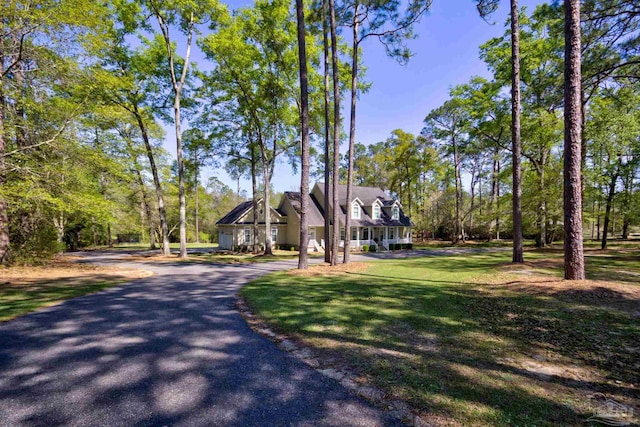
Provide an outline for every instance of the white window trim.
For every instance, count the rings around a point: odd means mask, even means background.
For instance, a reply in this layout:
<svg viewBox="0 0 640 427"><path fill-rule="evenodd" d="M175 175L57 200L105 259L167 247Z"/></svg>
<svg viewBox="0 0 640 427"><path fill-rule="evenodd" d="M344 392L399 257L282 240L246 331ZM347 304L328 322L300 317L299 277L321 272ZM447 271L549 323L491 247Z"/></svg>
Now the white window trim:
<svg viewBox="0 0 640 427"><path fill-rule="evenodd" d="M358 202L356 201L354 201L351 206L351 208L352 218L356 219L360 219L361 217L362 208ZM355 215L354 209L357 205L357 215Z"/></svg>
<svg viewBox="0 0 640 427"><path fill-rule="evenodd" d="M381 208L379 204L375 203L372 208L372 219L380 219L381 217Z"/></svg>
<svg viewBox="0 0 640 427"><path fill-rule="evenodd" d="M392 219L397 220L399 219L400 213L400 208L397 206L393 206L392 209Z"/></svg>
<svg viewBox="0 0 640 427"><path fill-rule="evenodd" d="M277 241L278 229L277 227L271 227L271 243L275 243Z"/></svg>
<svg viewBox="0 0 640 427"><path fill-rule="evenodd" d="M250 227L245 227L244 230L244 235L243 240L244 244L251 244L251 235L252 235ZM247 241L247 231L249 232L248 235L249 239Z"/></svg>

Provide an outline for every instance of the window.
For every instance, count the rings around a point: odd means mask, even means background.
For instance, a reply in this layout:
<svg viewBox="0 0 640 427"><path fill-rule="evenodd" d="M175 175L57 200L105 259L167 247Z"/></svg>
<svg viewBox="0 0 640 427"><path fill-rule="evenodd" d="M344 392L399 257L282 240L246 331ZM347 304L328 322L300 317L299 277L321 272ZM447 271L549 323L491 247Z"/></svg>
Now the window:
<svg viewBox="0 0 640 427"><path fill-rule="evenodd" d="M396 206L395 205L392 209L392 219L397 220L399 219L399 208Z"/></svg>
<svg viewBox="0 0 640 427"><path fill-rule="evenodd" d="M340 240L345 240L345 229L346 228L342 227L340 229Z"/></svg>
<svg viewBox="0 0 640 427"><path fill-rule="evenodd" d="M363 240L369 240L369 229L367 228L363 228L362 239Z"/></svg>
<svg viewBox="0 0 640 427"><path fill-rule="evenodd" d="M389 228L388 231L389 240L394 240L395 238L394 236L395 228Z"/></svg>
<svg viewBox="0 0 640 427"><path fill-rule="evenodd" d="M351 229L351 240L358 240L358 232L357 234L358 229L354 227L354 228Z"/></svg>
<svg viewBox="0 0 640 427"><path fill-rule="evenodd" d="M380 219L380 207L378 204L374 204L376 205L373 205L373 219Z"/></svg>
<svg viewBox="0 0 640 427"><path fill-rule="evenodd" d="M276 243L277 239L277 227L272 227L271 230L271 241L272 243Z"/></svg>
<svg viewBox="0 0 640 427"><path fill-rule="evenodd" d="M356 219L360 219L360 213L361 209L359 204L356 202L355 201L352 205L352 218Z"/></svg>
<svg viewBox="0 0 640 427"><path fill-rule="evenodd" d="M244 230L244 243L246 244L250 244L251 242L251 228L247 227Z"/></svg>

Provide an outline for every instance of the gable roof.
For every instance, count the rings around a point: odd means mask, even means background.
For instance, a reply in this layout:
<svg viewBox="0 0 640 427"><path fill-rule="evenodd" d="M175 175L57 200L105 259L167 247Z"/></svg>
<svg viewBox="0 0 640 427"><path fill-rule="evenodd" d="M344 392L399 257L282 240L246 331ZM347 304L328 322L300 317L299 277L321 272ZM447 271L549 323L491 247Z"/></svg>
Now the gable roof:
<svg viewBox="0 0 640 427"><path fill-rule="evenodd" d="M365 207L370 207L377 200L382 204L381 215L380 219L375 219L371 218L372 212L369 212L365 209L362 210L360 219L351 218L352 226L401 226L412 227L413 225L409 217L405 215L397 200L391 199L381 189L376 187L352 186L352 200L359 199ZM347 185L338 185L340 204L339 214L341 223L344 224L346 217L346 209L347 205L346 192ZM398 220L392 219L390 209L385 209L390 207L397 203L400 208ZM315 183L319 188L321 194L324 195L324 183ZM332 201L332 189L330 188L329 194Z"/></svg>
<svg viewBox="0 0 640 427"><path fill-rule="evenodd" d="M324 213L320 205L314 196L310 196L310 200L308 218L308 226L324 226ZM288 199L299 218L301 209L301 192L284 191L284 197Z"/></svg>
<svg viewBox="0 0 640 427"><path fill-rule="evenodd" d="M249 200L239 204L235 207L228 213L215 223L218 225L231 225L235 224L250 211L253 207L253 200ZM271 211L275 213L282 218L287 216L281 211L271 206ZM256 202L259 204L263 201L260 199ZM259 222L264 224L264 221Z"/></svg>
<svg viewBox="0 0 640 427"><path fill-rule="evenodd" d="M236 223L239 219L243 217L252 207L253 201L249 200L241 203L235 207L228 213L215 223L218 225L228 225Z"/></svg>

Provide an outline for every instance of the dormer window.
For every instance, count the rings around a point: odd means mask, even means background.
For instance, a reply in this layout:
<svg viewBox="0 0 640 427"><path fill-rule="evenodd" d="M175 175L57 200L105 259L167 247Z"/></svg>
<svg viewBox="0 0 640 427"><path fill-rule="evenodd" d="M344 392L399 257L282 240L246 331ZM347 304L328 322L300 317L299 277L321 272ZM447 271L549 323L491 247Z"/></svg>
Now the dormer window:
<svg viewBox="0 0 640 427"><path fill-rule="evenodd" d="M392 209L392 219L397 220L399 219L399 208L398 206L394 206Z"/></svg>
<svg viewBox="0 0 640 427"><path fill-rule="evenodd" d="M381 214L380 210L380 206L378 204L374 204L373 206L372 217L374 219L380 219Z"/></svg>
<svg viewBox="0 0 640 427"><path fill-rule="evenodd" d="M360 219L361 215L361 210L360 205L356 202L355 201L352 205L352 218L356 219Z"/></svg>

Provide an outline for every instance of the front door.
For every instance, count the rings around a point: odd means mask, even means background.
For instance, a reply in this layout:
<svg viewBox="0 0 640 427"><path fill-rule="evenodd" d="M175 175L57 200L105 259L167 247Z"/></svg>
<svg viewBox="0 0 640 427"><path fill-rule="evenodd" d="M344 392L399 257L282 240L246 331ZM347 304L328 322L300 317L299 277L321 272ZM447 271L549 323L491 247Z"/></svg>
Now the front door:
<svg viewBox="0 0 640 427"><path fill-rule="evenodd" d="M310 228L309 231L309 242L311 243L316 240L316 229L314 228Z"/></svg>

